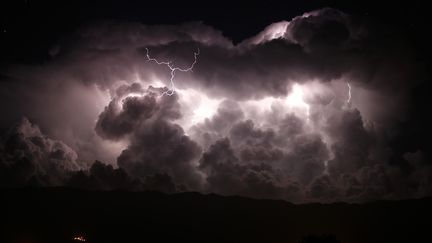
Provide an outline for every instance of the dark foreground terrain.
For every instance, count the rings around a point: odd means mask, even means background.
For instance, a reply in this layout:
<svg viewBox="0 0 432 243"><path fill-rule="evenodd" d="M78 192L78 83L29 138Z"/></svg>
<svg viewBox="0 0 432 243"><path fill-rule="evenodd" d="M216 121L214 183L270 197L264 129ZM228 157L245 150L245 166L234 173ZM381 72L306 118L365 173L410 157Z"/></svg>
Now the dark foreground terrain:
<svg viewBox="0 0 432 243"><path fill-rule="evenodd" d="M317 204L295 205L282 201L249 199L238 197L227 197L189 193L170 195L148 192L137 193L133 192L100 192L55 188L49 189L0 189L0 242L38 243L45 242L94 242L222 242L299 242L303 237L303 242L316 242L304 236L313 236L332 235L341 243L394 242L432 242L432 199L407 200L403 201L384 201L360 205L340 203L336 204Z"/></svg>

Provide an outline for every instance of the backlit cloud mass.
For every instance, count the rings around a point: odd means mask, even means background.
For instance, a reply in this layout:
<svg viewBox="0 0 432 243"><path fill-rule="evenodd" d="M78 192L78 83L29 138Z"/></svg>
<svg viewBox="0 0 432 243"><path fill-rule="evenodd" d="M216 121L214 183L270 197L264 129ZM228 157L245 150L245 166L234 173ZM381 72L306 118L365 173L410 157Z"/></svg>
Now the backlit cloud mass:
<svg viewBox="0 0 432 243"><path fill-rule="evenodd" d="M219 31L200 22L177 25L147 25L127 22L99 22L78 30L68 36L51 50L51 60L40 65L9 65L1 69L0 96L1 127L4 133L0 147L0 182L2 186L56 186L61 185L97 189L161 190L165 192L194 191L261 198L280 198L295 202L362 201L432 196L432 175L429 150L424 144L427 128L417 136L404 128L418 123L415 99L424 71L403 33L397 30L361 17L351 16L334 9L327 8L303 14L293 19L271 24L260 33L235 45ZM147 59L146 50L150 50L153 58L186 70L194 60L194 53L199 48L200 54L192 71L175 73L176 90L172 96L163 95L169 85L170 69Z"/></svg>

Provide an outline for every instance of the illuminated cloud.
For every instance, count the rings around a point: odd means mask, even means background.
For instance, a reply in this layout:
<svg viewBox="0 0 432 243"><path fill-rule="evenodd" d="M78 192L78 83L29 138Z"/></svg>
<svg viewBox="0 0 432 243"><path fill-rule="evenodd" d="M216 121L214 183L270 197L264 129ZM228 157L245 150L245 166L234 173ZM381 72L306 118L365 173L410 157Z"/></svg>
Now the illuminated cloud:
<svg viewBox="0 0 432 243"><path fill-rule="evenodd" d="M405 45L401 34L387 35L387 28L333 9L325 8L270 25L255 36L235 45L219 31L202 23L150 26L137 23L102 22L80 29L69 37L70 43L59 43L51 61L41 66L10 67L0 83L2 128L24 115L40 125L44 135L27 121L21 124L21 130L3 141L1 147L1 169L9 173L1 179L3 184L27 184L35 180L44 185L59 185L108 190L121 188L135 190L151 189L169 192L191 190L228 195L241 195L258 198L280 198L296 202L317 201L360 201L424 196L431 195L432 189L429 150L419 142L407 142L404 138L417 139L398 128L406 123L415 123L408 116L415 111L414 91L418 89L412 81L419 75L410 49Z"/></svg>

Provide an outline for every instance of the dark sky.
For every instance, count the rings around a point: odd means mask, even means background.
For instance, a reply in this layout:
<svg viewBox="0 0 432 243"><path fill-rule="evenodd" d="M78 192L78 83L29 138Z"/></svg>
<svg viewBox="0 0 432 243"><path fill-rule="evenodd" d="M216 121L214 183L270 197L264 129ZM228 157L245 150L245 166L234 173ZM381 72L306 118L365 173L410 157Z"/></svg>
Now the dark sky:
<svg viewBox="0 0 432 243"><path fill-rule="evenodd" d="M140 22L147 24L176 24L191 21L201 21L223 31L224 35L236 42L239 42L257 33L270 23L293 18L301 13L325 7L334 7L348 13L358 15L367 15L372 18L387 22L391 22L401 28L406 28L408 32L418 34L427 27L427 8L416 1L328 1L324 0L288 1L258 1L254 0L245 2L227 1L168 1L130 1L106 0L84 1L80 0L63 2L63 1L20 0L15 1L8 0L0 2L1 49L1 61L38 61L47 57L47 50L65 34L85 24L102 19L115 19ZM421 39L426 38L422 33Z"/></svg>
<svg viewBox="0 0 432 243"><path fill-rule="evenodd" d="M1 1L0 6L0 133L0 186L67 186L98 189L158 190L168 192L195 191L260 198L281 198L296 202L367 201L432 196L432 170L430 141L429 94L431 87L431 57L428 8L414 2L376 1L252 1L244 2L224 1L210 2L188 1L146 3L142 1Z"/></svg>

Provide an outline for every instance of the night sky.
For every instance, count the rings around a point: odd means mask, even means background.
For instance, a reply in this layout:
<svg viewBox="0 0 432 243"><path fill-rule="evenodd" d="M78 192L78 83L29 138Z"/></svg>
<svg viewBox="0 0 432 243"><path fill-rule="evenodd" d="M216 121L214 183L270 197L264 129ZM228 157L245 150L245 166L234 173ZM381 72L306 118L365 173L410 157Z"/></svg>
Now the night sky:
<svg viewBox="0 0 432 243"><path fill-rule="evenodd" d="M431 72L428 10L414 1L403 3L363 1L250 1L246 3L190 1L144 3L140 1L28 1L1 1L0 9L0 187L41 187L62 186L95 190L123 189L136 191L153 190L170 193L190 191L272 199L284 199L291 202L365 202L386 199L394 200L432 196L432 164L430 154L430 108Z"/></svg>

